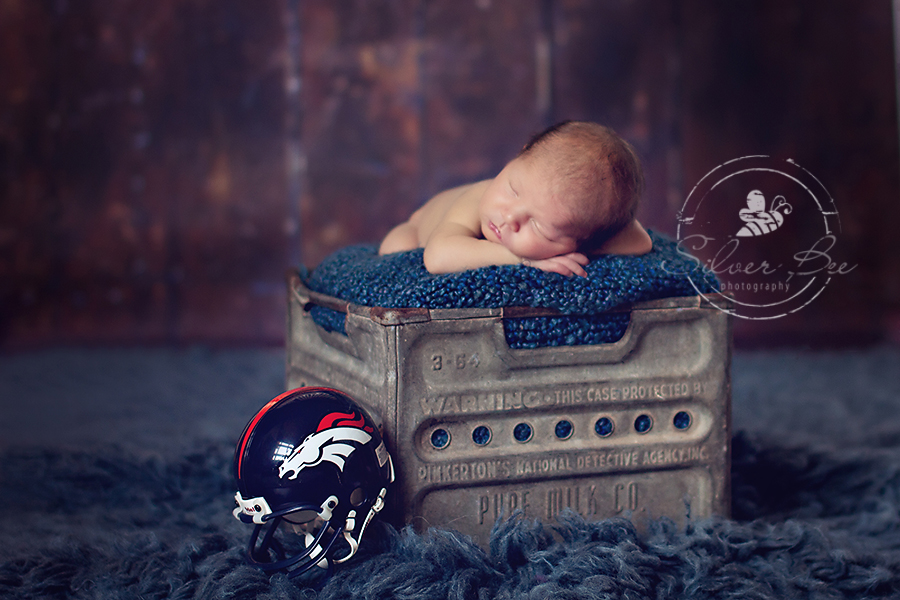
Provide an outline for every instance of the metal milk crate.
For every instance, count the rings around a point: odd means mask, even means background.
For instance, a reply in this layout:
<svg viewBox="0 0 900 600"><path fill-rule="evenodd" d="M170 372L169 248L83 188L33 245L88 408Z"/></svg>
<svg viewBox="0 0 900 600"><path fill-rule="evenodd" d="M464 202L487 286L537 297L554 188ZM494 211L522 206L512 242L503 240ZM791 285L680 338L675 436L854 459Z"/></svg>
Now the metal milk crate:
<svg viewBox="0 0 900 600"><path fill-rule="evenodd" d="M729 316L699 296L663 299L632 305L630 323L622 339L610 344L510 350L504 338L502 319L556 313L545 309L515 308L475 309L395 309L359 306L308 290L295 273L290 276L286 378L289 388L315 384L339 389L364 404L382 424L398 475L386 501L388 518L396 523L411 522L420 530L432 526L456 529L485 546L496 519L515 513L548 522L568 507L590 520L629 515L639 526L646 518L669 517L682 525L688 512L693 519L730 513L730 391L731 325ZM326 331L314 322L308 311L316 304L346 313L345 334Z"/></svg>

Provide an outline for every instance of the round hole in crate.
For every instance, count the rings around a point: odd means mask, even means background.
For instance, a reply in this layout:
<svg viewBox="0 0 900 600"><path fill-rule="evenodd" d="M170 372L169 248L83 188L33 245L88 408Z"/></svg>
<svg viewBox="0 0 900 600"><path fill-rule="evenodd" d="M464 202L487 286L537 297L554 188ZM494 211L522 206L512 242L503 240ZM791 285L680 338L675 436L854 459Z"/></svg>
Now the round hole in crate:
<svg viewBox="0 0 900 600"><path fill-rule="evenodd" d="M691 414L685 411L680 411L676 413L673 419L673 424L676 429L681 430L686 430L691 426L692 422L692 418Z"/></svg>
<svg viewBox="0 0 900 600"><path fill-rule="evenodd" d="M528 442L532 438L533 434L533 430L532 426L527 423L522 422L516 425L513 431L513 436L516 441L522 443Z"/></svg>
<svg viewBox="0 0 900 600"><path fill-rule="evenodd" d="M614 427L614 423L610 418L606 417L600 417L595 423L594 429L596 434L602 437L607 437L613 433Z"/></svg>
<svg viewBox="0 0 900 600"><path fill-rule="evenodd" d="M568 439L572 436L574 429L573 424L568 420L563 419L558 422L555 427L555 434L558 439L564 440Z"/></svg>
<svg viewBox="0 0 900 600"><path fill-rule="evenodd" d="M430 441L432 446L436 449L444 449L450 444L450 434L445 429L439 428L431 432Z"/></svg>
<svg viewBox="0 0 900 600"><path fill-rule="evenodd" d="M648 415L642 414L635 419L634 426L635 430L639 433L647 433L652 428L653 422L652 418Z"/></svg>
<svg viewBox="0 0 900 600"><path fill-rule="evenodd" d="M483 425L479 425L473 430L472 437L474 443L481 446L488 444L491 441L492 435L491 429L488 427Z"/></svg>

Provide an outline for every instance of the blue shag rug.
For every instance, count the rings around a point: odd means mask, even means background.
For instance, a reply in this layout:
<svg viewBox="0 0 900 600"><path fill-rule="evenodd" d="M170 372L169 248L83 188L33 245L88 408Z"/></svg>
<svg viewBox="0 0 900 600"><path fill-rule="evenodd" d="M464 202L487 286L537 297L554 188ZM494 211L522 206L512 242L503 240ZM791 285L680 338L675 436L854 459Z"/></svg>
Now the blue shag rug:
<svg viewBox="0 0 900 600"><path fill-rule="evenodd" d="M622 338L629 322L628 312L608 313L611 309L632 303L668 297L687 296L719 290L715 276L693 259L679 252L674 241L650 231L654 250L642 256L605 255L594 258L586 267L587 277L568 277L520 265L496 266L443 275L432 275L424 267L422 249L382 256L377 255L377 247L370 245L350 246L336 251L303 277L309 289L363 306L395 308L470 308L525 307L552 308L567 316L548 318L511 318L504 321L505 337L511 349L569 345L610 343ZM325 330L344 332L344 315L323 307L314 307L310 315Z"/></svg>
<svg viewBox="0 0 900 600"><path fill-rule="evenodd" d="M58 350L0 357L0 389L4 418L0 422L0 598L7 599L297 599L366 598L415 600L520 598L535 599L825 599L900 598L900 377L900 348L882 347L852 352L737 353L734 362L734 406L733 517L698 521L680 529L667 521L652 522L642 534L626 519L589 523L570 513L550 526L519 520L499 524L486 551L450 531L436 530L418 534L374 521L359 554L318 591L280 575L268 576L244 563L243 552L250 530L231 517L233 486L230 470L233 447L242 427L260 405L280 390L284 356L274 351L140 350Z"/></svg>

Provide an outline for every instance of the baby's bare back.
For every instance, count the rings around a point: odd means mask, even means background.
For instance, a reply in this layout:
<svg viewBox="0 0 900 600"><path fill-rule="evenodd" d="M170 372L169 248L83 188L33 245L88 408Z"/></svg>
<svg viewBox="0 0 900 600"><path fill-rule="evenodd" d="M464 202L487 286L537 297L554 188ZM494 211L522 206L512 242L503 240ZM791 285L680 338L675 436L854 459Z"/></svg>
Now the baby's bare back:
<svg viewBox="0 0 900 600"><path fill-rule="evenodd" d="M379 254L386 254L425 247L433 232L444 222L451 210L457 215L461 209L463 213L471 213L470 218L464 219L476 225L480 222L478 213L480 200L490 180L460 186L441 192L433 197L411 215L409 219L393 228L384 239L379 249ZM475 229L480 232L480 226Z"/></svg>
<svg viewBox="0 0 900 600"><path fill-rule="evenodd" d="M477 222L478 218L479 202L486 188L490 183L490 179L470 184L467 184L443 191L431 198L410 217L409 222L417 231L420 247L424 247L433 232L445 219L450 209L455 206L471 214L472 220Z"/></svg>

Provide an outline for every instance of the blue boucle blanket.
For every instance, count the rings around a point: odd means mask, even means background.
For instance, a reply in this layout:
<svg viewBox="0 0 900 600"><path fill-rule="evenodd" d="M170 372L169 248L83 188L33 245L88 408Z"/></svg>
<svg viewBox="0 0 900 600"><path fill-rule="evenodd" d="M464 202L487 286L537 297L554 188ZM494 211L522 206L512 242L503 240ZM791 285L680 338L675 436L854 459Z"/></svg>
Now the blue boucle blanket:
<svg viewBox="0 0 900 600"><path fill-rule="evenodd" d="M504 325L507 341L512 348L608 343L620 339L629 323L628 312L608 313L611 309L632 303L667 297L688 296L719 290L715 275L700 266L697 261L679 252L676 243L652 231L653 251L641 256L604 255L593 259L586 267L587 277L568 277L521 265L495 266L449 274L433 275L424 268L421 249L381 256L373 245L355 245L336 251L303 278L309 289L360 305L393 308L464 308L535 307L557 309L563 316L506 319ZM343 332L344 315L316 306L311 313L315 321L328 330Z"/></svg>

